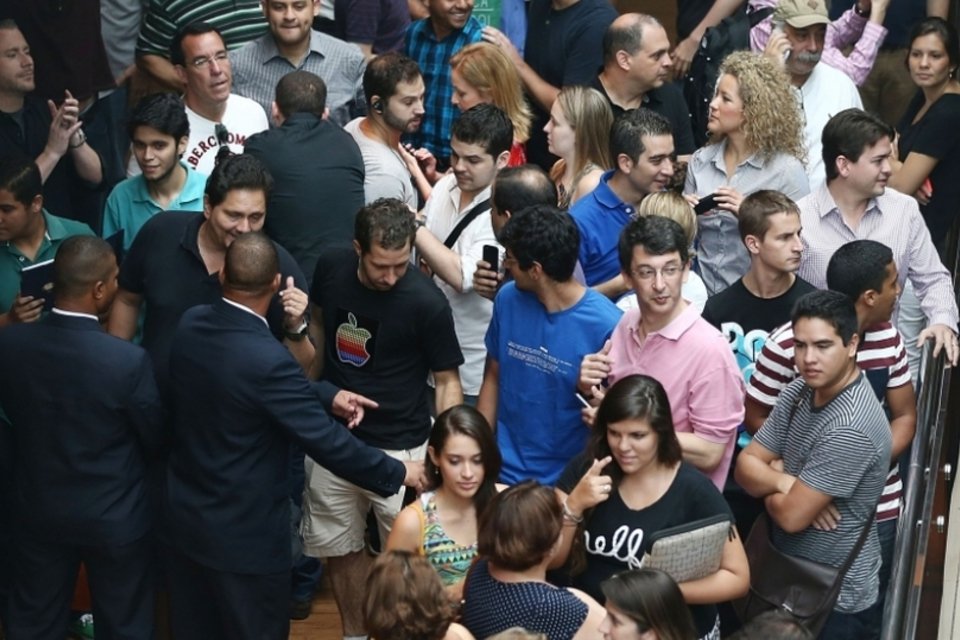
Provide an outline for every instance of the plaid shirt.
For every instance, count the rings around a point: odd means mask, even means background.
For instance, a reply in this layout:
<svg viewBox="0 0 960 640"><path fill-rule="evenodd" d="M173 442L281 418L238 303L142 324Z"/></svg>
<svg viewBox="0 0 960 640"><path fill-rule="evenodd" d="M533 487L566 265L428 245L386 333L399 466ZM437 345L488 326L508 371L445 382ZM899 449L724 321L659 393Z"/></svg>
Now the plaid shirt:
<svg viewBox="0 0 960 640"><path fill-rule="evenodd" d="M425 147L438 158L447 159L450 155L450 141L452 124L459 115L459 109L451 103L452 89L450 58L463 47L481 40L483 25L472 15L462 30L453 32L441 41L437 40L428 18L413 23L408 30L405 46L405 54L417 62L420 68L426 88L424 107L425 114L419 131L408 135L406 139L416 147Z"/></svg>

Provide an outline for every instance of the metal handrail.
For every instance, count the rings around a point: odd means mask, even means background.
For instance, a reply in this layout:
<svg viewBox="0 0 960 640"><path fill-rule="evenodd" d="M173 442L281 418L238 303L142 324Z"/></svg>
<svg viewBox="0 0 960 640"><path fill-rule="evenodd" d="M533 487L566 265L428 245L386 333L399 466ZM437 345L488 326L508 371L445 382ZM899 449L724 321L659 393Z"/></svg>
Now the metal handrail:
<svg viewBox="0 0 960 640"><path fill-rule="evenodd" d="M933 503L936 490L936 469L940 456L947 409L947 394L953 369L946 364L945 355L942 351L935 359L932 355L932 344L928 341L924 348L923 382L918 403L917 431L913 443L904 495L904 504L898 525L898 532L890 581L885 602L882 640L905 640L914 638L917 625Z"/></svg>

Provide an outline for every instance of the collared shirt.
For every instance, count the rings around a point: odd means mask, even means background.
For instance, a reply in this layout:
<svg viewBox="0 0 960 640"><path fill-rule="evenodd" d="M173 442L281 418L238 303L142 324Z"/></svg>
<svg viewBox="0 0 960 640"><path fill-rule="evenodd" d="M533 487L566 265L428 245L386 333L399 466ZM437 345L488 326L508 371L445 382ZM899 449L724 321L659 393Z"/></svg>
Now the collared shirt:
<svg viewBox="0 0 960 640"><path fill-rule="evenodd" d="M483 25L472 15L463 28L449 34L442 40L438 41L429 18L414 22L408 30L405 46L406 55L416 61L420 68L426 88L424 105L425 113L419 131L408 135L409 141L417 147L425 147L438 158L445 159L450 157L450 141L452 125L459 115L459 109L451 103L453 89L451 75L450 58L463 47L481 40Z"/></svg>
<svg viewBox="0 0 960 640"><path fill-rule="evenodd" d="M209 23L219 30L228 49L236 48L266 32L268 27L259 0L150 0L144 17L136 47L137 55L150 54L169 58L171 44L178 32L188 24L201 21Z"/></svg>
<svg viewBox="0 0 960 640"><path fill-rule="evenodd" d="M582 197L571 207L570 213L580 233L579 262L583 270L587 286L592 287L607 281L621 272L618 254L618 244L621 231L636 210L633 206L623 202L608 185L616 170L611 170L604 173L595 189Z"/></svg>
<svg viewBox="0 0 960 640"><path fill-rule="evenodd" d="M233 76L233 89L235 93L253 99L261 105L266 113L270 113L278 81L288 73L295 70L303 70L313 73L323 79L327 89L327 103L332 121L342 126L355 117L365 114L366 106L362 84L362 80L366 64L363 55L357 47L317 31L312 30L309 50L297 66L281 55L272 34L268 33L230 54Z"/></svg>
<svg viewBox="0 0 960 640"><path fill-rule="evenodd" d="M149 219L138 234L121 266L118 285L124 290L142 297L145 305L142 346L151 354L156 370L158 382L163 389L167 381L167 371L174 334L183 313L191 307L201 304L209 304L221 298L222 294L218 274L209 272L199 249L198 236L205 218L202 213L162 212ZM282 281L293 275L296 288L306 291L307 285L300 269L287 251L274 243L277 249ZM282 341L284 313L279 295L275 295L271 301L267 317L272 333Z"/></svg>
<svg viewBox="0 0 960 640"><path fill-rule="evenodd" d="M60 309L54 306L51 310L52 313L58 315L87 319L95 321L99 324L99 319L96 315L78 312L73 312Z"/></svg>
<svg viewBox="0 0 960 640"><path fill-rule="evenodd" d="M225 297L220 298L227 304L251 315L262 321L265 326L269 328L269 324L266 319L266 318L260 315L248 307L238 303Z"/></svg>
<svg viewBox="0 0 960 640"><path fill-rule="evenodd" d="M941 261L919 210L916 200L887 187L881 196L871 199L857 227L852 229L844 220L828 188L825 184L798 202L801 213L804 249L798 275L819 288L826 288L826 273L829 259L840 246L856 239L868 239L880 242L891 248L898 271L898 278L901 286L909 279L913 285L924 313L930 324L944 324L956 331L958 320L958 309L949 273ZM896 315L892 321L897 324Z"/></svg>
<svg viewBox="0 0 960 640"><path fill-rule="evenodd" d="M202 212L206 176L191 169L182 160L180 164L186 171L186 180L180 191L165 208L153 200L148 190L145 178L141 175L126 179L116 185L107 200L103 220L102 237L107 238L122 230L124 231L123 250L128 250L136 235L149 218L164 210Z"/></svg>
<svg viewBox="0 0 960 640"><path fill-rule="evenodd" d="M472 284L477 261L482 259L484 245L500 246L495 237L488 212L479 215L465 227L451 248L459 257L462 282L462 290L458 291L435 275L433 279L449 301L453 313L455 330L465 361L460 370L463 392L467 395L478 395L483 375L483 370L487 352L483 341L493 312L493 302L475 293ZM476 205L490 198L490 187L483 189L464 207L460 206L461 191L453 174L448 174L435 184L431 197L422 209L426 219L426 229L443 243L451 232Z"/></svg>
<svg viewBox="0 0 960 640"><path fill-rule="evenodd" d="M830 22L827 26L821 61L843 72L858 86L862 85L872 68L881 45L887 34L887 29L857 14L851 7L837 19ZM750 32L751 51L762 52L765 48L772 31L772 16L768 16L754 27ZM752 10L776 6L776 0L750 0L749 4ZM843 52L852 47L848 55Z"/></svg>
<svg viewBox="0 0 960 640"><path fill-rule="evenodd" d="M740 163L736 168L732 177L727 177L724 154L727 143L725 138L721 143L708 145L695 152L688 165L684 192L702 198L716 192L717 188L724 186L735 188L743 197L762 189L778 190L795 201L811 192L802 162L789 154L779 153L767 158L755 153ZM697 217L698 229L697 260L700 273L710 295L716 294L734 283L750 269L750 259L739 233L738 220L732 213L718 209L714 209Z"/></svg>
<svg viewBox="0 0 960 640"><path fill-rule="evenodd" d="M0 313L5 313L10 310L20 289L21 273L23 268L53 259L60 245L66 238L76 235L95 235L90 227L83 223L55 216L45 210L42 212L46 228L44 236L36 255L32 260L20 252L11 241L0 243L4 249L0 254Z"/></svg>
<svg viewBox="0 0 960 640"><path fill-rule="evenodd" d="M612 334L610 355L613 365L608 379L611 385L627 375L644 374L656 378L663 386L669 399L675 428L678 433L692 433L706 441L726 446L718 467L706 474L719 489L723 489L733 453L737 430L744 417L744 383L728 343L718 330L700 317L699 311L692 305L688 305L677 317L660 330L649 333L642 341L638 332L642 314L639 308L626 311Z"/></svg>

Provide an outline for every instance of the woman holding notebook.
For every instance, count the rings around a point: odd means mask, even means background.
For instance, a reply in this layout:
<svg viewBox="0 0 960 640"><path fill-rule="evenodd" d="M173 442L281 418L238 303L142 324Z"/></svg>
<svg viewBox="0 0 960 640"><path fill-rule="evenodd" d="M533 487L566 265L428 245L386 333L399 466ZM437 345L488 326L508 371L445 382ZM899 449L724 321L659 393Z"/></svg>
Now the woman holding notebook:
<svg viewBox="0 0 960 640"><path fill-rule="evenodd" d="M725 501L709 479L692 466L683 462L666 394L659 382L649 376L635 375L624 378L611 387L598 410L593 433L586 452L570 463L559 481L557 491L563 505L565 535L554 563L558 567L567 559L574 585L602 602L601 583L611 576L629 568L638 568L646 553L651 552L653 534L686 525L698 530L698 521L734 520ZM719 549L718 569L703 577L680 582L680 590L693 615L699 639L720 639L719 620L715 604L742 596L749 587L749 571L744 550L733 525L723 531L728 537Z"/></svg>

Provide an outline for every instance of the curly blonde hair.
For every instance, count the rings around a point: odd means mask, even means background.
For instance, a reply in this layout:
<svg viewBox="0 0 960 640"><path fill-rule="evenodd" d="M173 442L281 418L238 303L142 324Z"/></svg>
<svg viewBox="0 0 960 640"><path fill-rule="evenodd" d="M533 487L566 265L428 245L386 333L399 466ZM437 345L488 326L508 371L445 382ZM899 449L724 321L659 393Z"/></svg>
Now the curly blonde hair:
<svg viewBox="0 0 960 640"><path fill-rule="evenodd" d="M739 96L743 104L743 120L742 129L748 145L765 158L778 153L785 153L793 156L802 162L807 162L803 141L803 125L802 116L787 75L771 60L760 54L747 51L738 51L726 56L720 68L720 76L729 75L737 81ZM711 135L710 144L720 143L725 135Z"/></svg>
<svg viewBox="0 0 960 640"><path fill-rule="evenodd" d="M521 80L515 66L499 47L485 42L479 42L467 46L457 52L450 60L451 68L458 71L466 82L487 98L494 105L502 109L511 121L514 128L514 136L517 142L524 143L529 139L532 114L524 95Z"/></svg>

